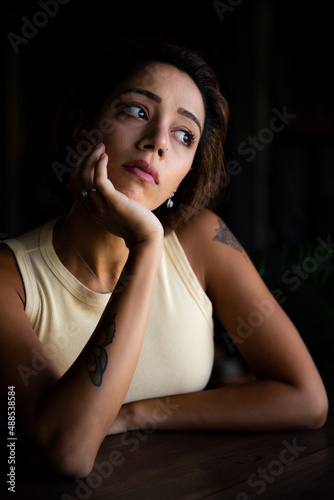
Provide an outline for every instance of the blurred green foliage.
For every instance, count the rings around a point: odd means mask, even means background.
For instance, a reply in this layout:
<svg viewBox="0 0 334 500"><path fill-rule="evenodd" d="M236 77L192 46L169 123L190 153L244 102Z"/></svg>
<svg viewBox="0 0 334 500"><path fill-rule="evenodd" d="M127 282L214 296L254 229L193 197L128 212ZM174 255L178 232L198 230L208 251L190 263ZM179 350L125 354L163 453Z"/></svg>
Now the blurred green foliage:
<svg viewBox="0 0 334 500"><path fill-rule="evenodd" d="M334 375L334 251L329 247L324 246L325 239L297 246L292 246L280 241L277 235L273 233L271 239L271 246L267 250L250 253L252 260L267 286L272 291L283 308L295 324L314 359L320 372L324 375Z"/></svg>

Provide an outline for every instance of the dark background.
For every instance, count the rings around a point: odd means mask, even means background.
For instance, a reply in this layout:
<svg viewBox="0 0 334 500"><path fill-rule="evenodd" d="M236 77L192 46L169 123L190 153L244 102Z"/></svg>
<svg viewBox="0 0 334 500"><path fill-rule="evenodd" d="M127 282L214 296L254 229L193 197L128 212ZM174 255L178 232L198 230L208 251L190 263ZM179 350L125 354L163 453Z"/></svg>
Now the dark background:
<svg viewBox="0 0 334 500"><path fill-rule="evenodd" d="M324 261L316 260L314 252L321 240L334 242L334 149L333 44L331 3L278 0L242 0L175 2L113 2L105 0L71 0L60 6L58 13L47 20L27 42L18 44L16 53L8 37L9 32L22 36L23 18L43 23L43 18L36 15L48 1L13 1L2 2L3 31L2 88L3 109L1 141L1 171L0 234L12 237L35 227L64 212L65 208L50 191L46 179L53 174L51 164L55 158L50 132L54 113L67 87L69 79L88 52L107 44L117 35L126 37L141 36L162 38L200 51L217 72L222 90L230 105L230 121L226 147L226 162L234 161L238 174L232 175L223 201L217 209L249 253L270 289L280 289L280 302L296 324L322 372L332 374L334 354L334 321L333 248ZM281 131L272 132L268 128L275 113L285 111L291 117ZM256 146L248 144L256 139Z"/></svg>

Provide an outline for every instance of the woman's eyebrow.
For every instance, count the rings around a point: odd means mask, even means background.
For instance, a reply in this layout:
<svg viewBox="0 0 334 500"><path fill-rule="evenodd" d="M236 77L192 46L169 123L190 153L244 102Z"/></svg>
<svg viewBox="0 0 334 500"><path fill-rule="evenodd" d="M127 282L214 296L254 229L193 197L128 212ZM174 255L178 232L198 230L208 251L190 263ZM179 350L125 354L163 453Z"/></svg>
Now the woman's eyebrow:
<svg viewBox="0 0 334 500"><path fill-rule="evenodd" d="M122 95L126 93L137 93L141 94L158 103L160 103L162 102L162 98L161 98L155 94L147 90L139 88L131 88L126 90L121 93Z"/></svg>
<svg viewBox="0 0 334 500"><path fill-rule="evenodd" d="M126 90L122 91L121 95L122 95L126 93L138 93L143 95L147 97L155 102L160 103L162 102L162 98L151 92L147 90L139 88L131 88ZM194 114L188 111L183 108L178 108L177 112L181 115L186 117L192 120L198 127L200 131L201 134L202 131L201 126L199 121Z"/></svg>
<svg viewBox="0 0 334 500"><path fill-rule="evenodd" d="M201 126L199 121L194 114L188 111L183 108L178 108L178 110L177 110L179 114L191 119L191 120L195 122L198 127L200 131L200 134L202 131Z"/></svg>

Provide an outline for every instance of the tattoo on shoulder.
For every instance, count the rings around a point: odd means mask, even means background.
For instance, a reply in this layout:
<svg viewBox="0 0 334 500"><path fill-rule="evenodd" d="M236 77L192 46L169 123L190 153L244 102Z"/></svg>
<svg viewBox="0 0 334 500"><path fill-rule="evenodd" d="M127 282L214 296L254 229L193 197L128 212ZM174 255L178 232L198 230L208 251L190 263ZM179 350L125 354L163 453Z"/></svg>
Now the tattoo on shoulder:
<svg viewBox="0 0 334 500"><path fill-rule="evenodd" d="M96 339L89 347L86 360L89 377L95 386L101 386L104 372L105 372L108 362L108 355L105 347L111 344L114 338L116 330L115 322L116 312L111 317L107 319L105 323L102 327Z"/></svg>
<svg viewBox="0 0 334 500"><path fill-rule="evenodd" d="M219 217L218 220L218 227L214 230L216 230L216 235L213 239L233 248L239 252L246 258L246 255L242 247L236 238L226 225L223 222Z"/></svg>

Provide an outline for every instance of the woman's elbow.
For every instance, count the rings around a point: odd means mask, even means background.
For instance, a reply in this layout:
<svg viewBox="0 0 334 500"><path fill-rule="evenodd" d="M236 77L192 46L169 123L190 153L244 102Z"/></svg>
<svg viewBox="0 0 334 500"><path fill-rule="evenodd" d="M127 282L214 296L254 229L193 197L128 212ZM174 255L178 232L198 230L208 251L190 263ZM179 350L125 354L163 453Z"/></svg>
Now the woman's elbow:
<svg viewBox="0 0 334 500"><path fill-rule="evenodd" d="M93 468L94 462L93 460L88 460L84 457L77 456L76 454L71 454L69 455L53 453L51 458L48 453L45 457L45 461L48 467L55 473L75 479L84 478L88 476L91 472Z"/></svg>
<svg viewBox="0 0 334 500"><path fill-rule="evenodd" d="M328 412L328 400L326 391L324 387L320 387L317 391L310 392L305 395L305 399L304 408L302 412L303 426L305 429L314 430L322 428L325 424L327 420Z"/></svg>
<svg viewBox="0 0 334 500"><path fill-rule="evenodd" d="M310 424L310 429L318 429L322 428L325 424L327 420L328 410L328 400L327 402L321 405L320 405L316 408L314 408L313 413Z"/></svg>
<svg viewBox="0 0 334 500"><path fill-rule="evenodd" d="M40 458L50 470L58 474L75 479L87 477L92 471L96 454L83 449L81 445L77 446L76 443L67 441L65 442L60 439L49 443L40 450Z"/></svg>

